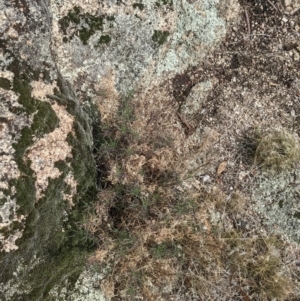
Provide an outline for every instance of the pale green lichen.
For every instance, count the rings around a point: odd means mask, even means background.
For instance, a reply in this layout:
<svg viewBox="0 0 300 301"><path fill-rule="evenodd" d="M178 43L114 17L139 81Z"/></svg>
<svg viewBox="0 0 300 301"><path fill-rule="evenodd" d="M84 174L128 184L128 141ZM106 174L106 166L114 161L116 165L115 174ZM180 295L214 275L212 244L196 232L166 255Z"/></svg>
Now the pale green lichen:
<svg viewBox="0 0 300 301"><path fill-rule="evenodd" d="M255 180L252 189L252 194L253 208L262 218L262 223L267 226L272 233L277 234L281 234L289 240L300 242L300 234L299 230L300 224L299 214L300 210L300 173L298 169L291 172L286 171L275 175L271 177L266 173L258 176Z"/></svg>

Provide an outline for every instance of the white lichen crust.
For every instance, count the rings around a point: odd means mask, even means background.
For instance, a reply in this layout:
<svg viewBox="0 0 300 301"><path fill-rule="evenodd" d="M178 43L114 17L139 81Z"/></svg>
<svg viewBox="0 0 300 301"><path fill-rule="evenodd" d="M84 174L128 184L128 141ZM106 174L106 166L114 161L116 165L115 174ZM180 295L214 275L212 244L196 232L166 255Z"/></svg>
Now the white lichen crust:
<svg viewBox="0 0 300 301"><path fill-rule="evenodd" d="M300 242L300 234L299 230L300 224L300 173L298 169L292 172L284 172L272 177L266 175L262 175L257 178L254 185L252 197L254 208L262 218L262 222L268 227L270 231L276 234L280 234L287 238L290 241Z"/></svg>
<svg viewBox="0 0 300 301"><path fill-rule="evenodd" d="M60 289L56 286L49 292L50 296L54 297L58 301L103 301L108 300L104 296L100 288L100 282L103 276L102 275L87 268L82 274L81 274L76 283L74 289L71 294L66 288Z"/></svg>
<svg viewBox="0 0 300 301"><path fill-rule="evenodd" d="M0 88L0 171L1 169L0 178L0 230L9 227L12 222L17 221L21 221L26 217L17 214L18 206L16 202L15 195L16 192L14 187L11 187L12 194L8 195L4 192L8 190L10 181L19 177L20 173L16 162L14 158L15 149L13 148L13 144L19 140L21 135L20 133L22 128L26 126L30 126L32 122L32 118L23 113L18 115L12 112L12 108L19 108L23 107L18 102L18 96L13 92ZM22 231L18 230L13 231L6 237L0 233L0 251L4 250L6 252L17 249L16 240L22 236Z"/></svg>

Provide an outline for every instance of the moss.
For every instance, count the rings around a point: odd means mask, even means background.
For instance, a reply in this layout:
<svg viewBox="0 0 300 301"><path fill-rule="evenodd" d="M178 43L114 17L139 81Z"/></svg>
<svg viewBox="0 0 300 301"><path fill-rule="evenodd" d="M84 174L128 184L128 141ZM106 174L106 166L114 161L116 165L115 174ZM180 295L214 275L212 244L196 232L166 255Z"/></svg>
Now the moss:
<svg viewBox="0 0 300 301"><path fill-rule="evenodd" d="M106 20L109 21L115 21L115 17L113 16L106 16Z"/></svg>
<svg viewBox="0 0 300 301"><path fill-rule="evenodd" d="M154 30L154 35L153 33L152 39L155 43L159 45L163 45L167 40L168 37L170 33L167 31Z"/></svg>
<svg viewBox="0 0 300 301"><path fill-rule="evenodd" d="M137 8L142 11L144 9L144 5L141 3L136 3L132 4L132 5L135 10Z"/></svg>
<svg viewBox="0 0 300 301"><path fill-rule="evenodd" d="M79 24L80 22L80 8L77 6L75 6L72 11L71 9L66 16L59 20L59 23L64 33L65 35L66 33L66 29L69 27L70 23Z"/></svg>
<svg viewBox="0 0 300 301"><path fill-rule="evenodd" d="M88 13L82 13L80 7L76 6L71 10L69 11L67 15L60 19L59 22L61 28L66 36L68 27L72 25L77 27L76 35L78 36L84 45L87 45L89 38L98 31L103 31L103 26L105 21L113 22L115 20L114 16L110 16L102 15L98 16L92 15ZM68 42L70 40L66 37L64 37L64 42ZM74 38L71 35L70 39Z"/></svg>
<svg viewBox="0 0 300 301"><path fill-rule="evenodd" d="M283 206L284 201L282 200L280 200L279 203L279 208L282 208Z"/></svg>
<svg viewBox="0 0 300 301"><path fill-rule="evenodd" d="M59 124L59 120L49 103L38 100L31 97L31 89L28 81L23 79L15 79L13 85L13 90L19 94L19 103L24 107L24 111L28 114L34 114L33 122L31 127L26 127L21 130L21 138L13 146L15 150L15 159L22 174L20 178L14 179L10 181L10 186L15 186L17 190L16 198L17 202L20 207L20 213L27 214L32 210L34 205L35 186L35 177L30 167L30 160L24 160L25 151L33 144L33 137L42 137L44 134L52 132Z"/></svg>
<svg viewBox="0 0 300 301"><path fill-rule="evenodd" d="M111 41L111 37L108 35L101 35L100 39L99 39L97 44L99 45L102 44L107 44Z"/></svg>
<svg viewBox="0 0 300 301"><path fill-rule="evenodd" d="M4 89L9 90L11 86L11 82L7 79L2 77L0 77L0 87Z"/></svg>
<svg viewBox="0 0 300 301"><path fill-rule="evenodd" d="M84 27L80 29L78 33L80 39L84 45L87 45L87 43L91 35L93 35L95 32L87 28Z"/></svg>
<svg viewBox="0 0 300 301"><path fill-rule="evenodd" d="M300 219L300 212L295 212L297 213L294 213L293 217L298 218L296 219Z"/></svg>
<svg viewBox="0 0 300 301"><path fill-rule="evenodd" d="M14 69L17 73L13 85L13 90L19 94L19 102L24 108L17 113L34 114L32 125L24 128L21 132L21 137L18 142L13 145L15 149L15 159L21 172L21 178L10 180L10 195L12 195L12 186L16 188L16 197L19 208L18 213L27 215L23 236L16 242L20 249L10 253L0 253L0 259L1 263L0 282L5 282L14 279L13 274L23 262L23 271L21 270L17 278L19 289L24 292L22 297L15 295L12 301L21 299L25 301L46 300L52 300L48 293L54 285L58 285L68 279L71 285L75 283L84 265L86 255L93 247L93 242L80 225L83 219L86 207L96 198L96 174L89 137L90 128L88 115L79 108L71 99L70 90L65 83L61 81L61 98L67 106L67 110L76 118L74 130L74 134L69 137L68 141L73 148L73 158L69 165L63 161L56 162L55 165L62 173L60 177L55 179L49 179L49 184L44 193L44 197L37 202L35 198L35 176L30 167L30 161L23 159L27 149L33 144L33 136L41 137L52 131L58 126L59 120L49 104L32 98L29 77L21 76L20 64L14 63ZM77 194L74 200L75 205L70 213L68 205L63 199L63 192L68 192L71 188L63 181L68 172L73 172L75 179L78 183ZM18 228L21 224L12 224L14 229ZM26 293L28 286L32 288L30 292ZM69 16L71 21L74 16Z"/></svg>
<svg viewBox="0 0 300 301"><path fill-rule="evenodd" d="M6 239L11 235L13 235L16 231L21 230L24 228L23 224L21 222L17 221L13 221L10 225L2 228L0 228L0 232L4 237L4 239Z"/></svg>
<svg viewBox="0 0 300 301"><path fill-rule="evenodd" d="M22 297L24 301L43 300L48 300L48 292L54 285L58 285L62 280L71 277L74 284L85 262L85 257L88 251L93 248L93 242L86 233L80 226L80 221L83 217L83 211L79 202L69 216L68 220L64 221L65 217L64 212L67 212L67 205L62 199L62 193L65 187L63 179L65 175L61 175L58 179L49 179L49 184L44 196L33 208L26 221L26 227L22 236L17 242L20 248L16 253L7 255L5 259L7 269L3 271L7 278L16 266L17 258L22 258L29 264L35 255L39 258L43 259L27 273L18 277L24 287L29 286L33 289Z"/></svg>
<svg viewBox="0 0 300 301"><path fill-rule="evenodd" d="M160 0L155 2L155 7L159 8L165 6L173 7L173 0Z"/></svg>

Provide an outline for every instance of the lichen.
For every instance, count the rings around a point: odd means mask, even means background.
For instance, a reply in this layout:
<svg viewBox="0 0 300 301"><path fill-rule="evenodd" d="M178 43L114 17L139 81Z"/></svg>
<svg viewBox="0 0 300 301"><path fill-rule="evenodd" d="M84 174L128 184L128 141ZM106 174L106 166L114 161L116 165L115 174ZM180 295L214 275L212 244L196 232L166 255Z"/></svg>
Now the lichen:
<svg viewBox="0 0 300 301"><path fill-rule="evenodd" d="M300 234L298 230L300 223L299 217L300 207L300 174L298 170L291 172L287 171L270 176L267 172L260 175L256 178L252 191L253 209L262 216L263 223L268 227L271 232L285 236L288 240L300 242Z"/></svg>

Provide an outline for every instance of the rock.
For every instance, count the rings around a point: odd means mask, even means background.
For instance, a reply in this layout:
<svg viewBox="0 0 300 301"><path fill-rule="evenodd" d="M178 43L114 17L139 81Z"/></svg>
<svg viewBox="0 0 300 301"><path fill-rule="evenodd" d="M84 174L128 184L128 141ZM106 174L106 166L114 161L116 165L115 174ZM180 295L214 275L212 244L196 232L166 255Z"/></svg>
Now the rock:
<svg viewBox="0 0 300 301"><path fill-rule="evenodd" d="M299 243L300 239L299 229L300 219L299 194L300 182L299 175L300 177L298 170L292 175L289 173L281 173L269 179L266 175L262 175L255 180L252 196L255 206L254 205L255 210L260 211L263 216L263 223L268 227L271 232L280 234L287 238L288 241L295 241Z"/></svg>
<svg viewBox="0 0 300 301"><path fill-rule="evenodd" d="M182 107L181 108L181 113L188 119L190 119L192 115L197 113L201 113L202 110L205 110L205 101L209 93L213 87L213 83L210 81L206 81L208 82L202 82L194 86L185 101Z"/></svg>

